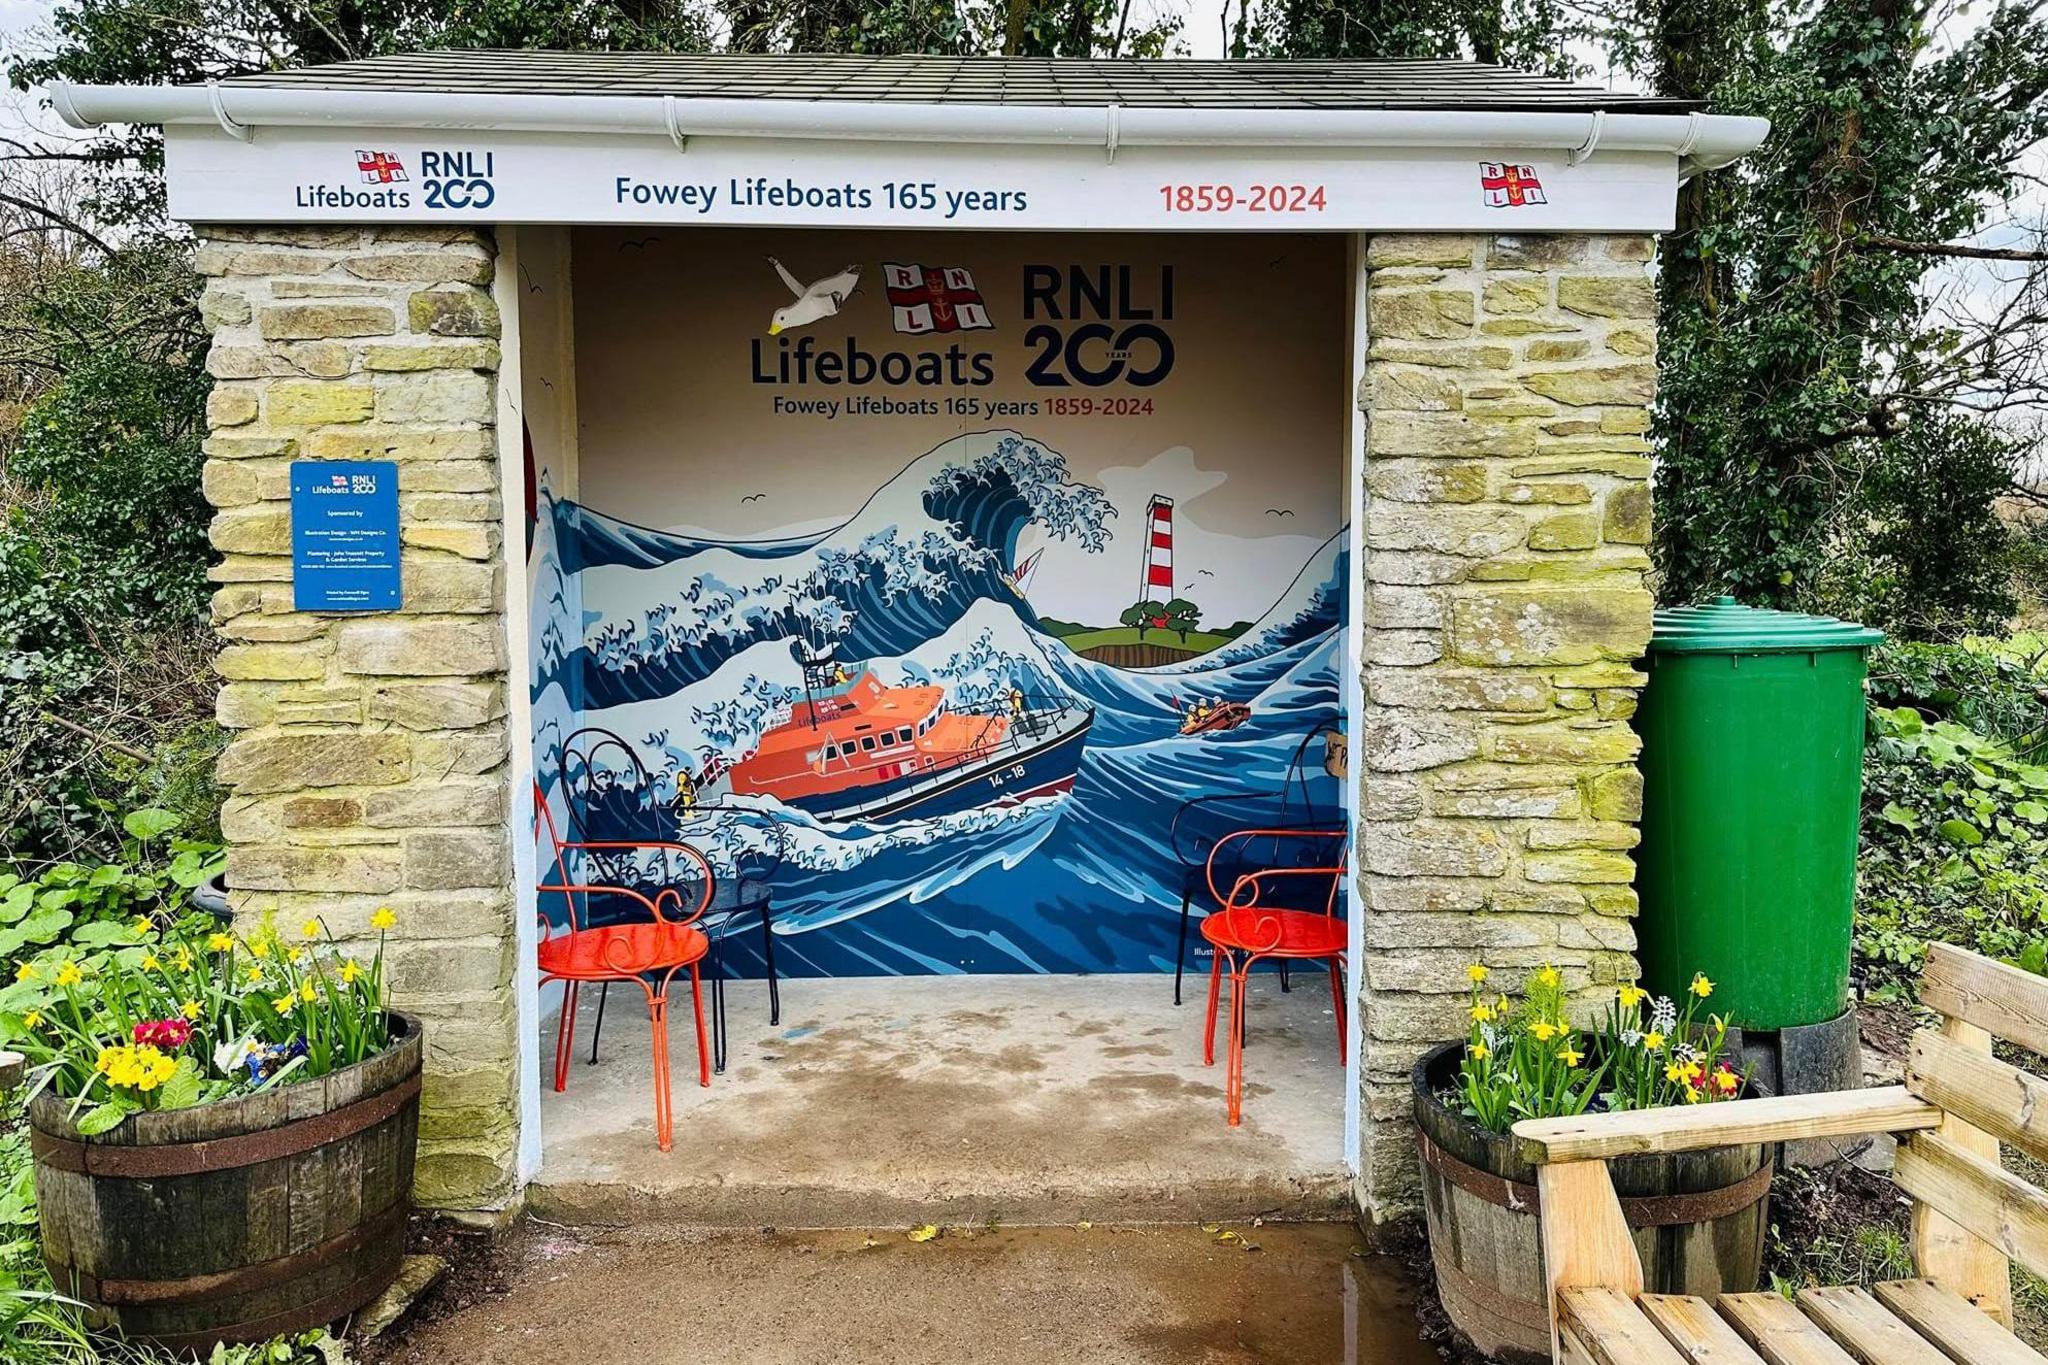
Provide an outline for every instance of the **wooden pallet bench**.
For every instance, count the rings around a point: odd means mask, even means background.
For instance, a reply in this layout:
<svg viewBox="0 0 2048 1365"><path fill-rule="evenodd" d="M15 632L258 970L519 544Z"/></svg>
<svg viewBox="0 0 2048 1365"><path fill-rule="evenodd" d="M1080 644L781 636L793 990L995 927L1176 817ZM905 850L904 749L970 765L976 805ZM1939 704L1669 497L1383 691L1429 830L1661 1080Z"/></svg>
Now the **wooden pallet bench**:
<svg viewBox="0 0 2048 1365"><path fill-rule="evenodd" d="M1903 1086L1522 1122L1513 1129L1523 1156L1537 1165L1544 1255L1552 1322L1552 1354L1558 1365L2046 1365L2048 1360L2011 1334L2010 1263L2048 1274L2048 1193L2002 1169L2002 1142L2048 1162L2048 1080L1993 1058L1993 1038L2048 1056L2048 980L1946 945L1931 945L1921 984L1921 1000L1944 1017L1942 1026L1914 1036ZM1912 1203L1910 1244L1919 1278L1858 1287L1808 1288L1791 1300L1774 1293L1725 1293L1717 1299L1643 1293L1643 1272L1606 1167L1607 1159L1630 1154L1692 1151L1729 1144L1877 1134L1903 1134L1892 1179Z"/></svg>

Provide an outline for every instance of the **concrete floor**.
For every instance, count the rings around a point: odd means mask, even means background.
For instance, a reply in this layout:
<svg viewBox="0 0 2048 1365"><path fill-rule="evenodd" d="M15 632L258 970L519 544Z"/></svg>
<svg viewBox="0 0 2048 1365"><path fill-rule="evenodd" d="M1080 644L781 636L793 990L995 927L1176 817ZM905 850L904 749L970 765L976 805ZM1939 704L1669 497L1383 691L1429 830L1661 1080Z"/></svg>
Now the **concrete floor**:
<svg viewBox="0 0 2048 1365"><path fill-rule="evenodd" d="M785 982L782 1026L769 1028L764 987L751 981L728 986L729 1069L700 1090L687 1006L671 1006L676 1148L664 1154L654 1144L647 1025L635 992L613 991L598 1066L586 1065L596 992L586 990L568 1092L542 1092L543 1164L528 1207L559 1222L739 1228L870 1228L936 1224L1196 1223L1222 1218L1330 1219L1352 1216L1342 1154L1343 1077L1326 983L1312 973L1285 996L1269 976L1253 984L1244 1124L1226 1126L1221 1068L1201 1065L1202 979L1176 1009L1166 977L953 977Z"/></svg>
<svg viewBox="0 0 2048 1365"><path fill-rule="evenodd" d="M1340 1225L1234 1226L1228 1241L1197 1227L1110 1227L954 1230L918 1245L901 1231L701 1234L524 1230L485 1297L422 1305L423 1321L367 1354L370 1365L523 1365L535 1361L614 1365L1109 1365L1437 1365L1436 1352L1420 1340L1412 1290L1392 1262L1360 1253L1357 1230Z"/></svg>

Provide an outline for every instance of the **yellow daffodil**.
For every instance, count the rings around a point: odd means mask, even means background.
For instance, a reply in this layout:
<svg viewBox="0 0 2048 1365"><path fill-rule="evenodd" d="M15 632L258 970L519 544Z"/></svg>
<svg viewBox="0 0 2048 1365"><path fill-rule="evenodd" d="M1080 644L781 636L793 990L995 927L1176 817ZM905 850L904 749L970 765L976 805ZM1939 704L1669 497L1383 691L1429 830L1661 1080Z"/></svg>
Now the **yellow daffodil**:
<svg viewBox="0 0 2048 1365"><path fill-rule="evenodd" d="M344 962L340 970L339 975L344 984L352 984L364 974L360 964L351 959Z"/></svg>
<svg viewBox="0 0 2048 1365"><path fill-rule="evenodd" d="M1493 1019L1493 1011L1490 1005L1482 1001L1471 1005L1468 1012L1474 1022L1487 1022Z"/></svg>
<svg viewBox="0 0 2048 1365"><path fill-rule="evenodd" d="M30 1010L23 1017L23 1025L30 1029L35 1029L40 1027L43 1021L43 1016L39 1011Z"/></svg>
<svg viewBox="0 0 2048 1365"><path fill-rule="evenodd" d="M1468 966L1467 971L1468 978L1472 983L1477 984L1485 981L1489 974L1489 969L1483 965L1475 963Z"/></svg>
<svg viewBox="0 0 2048 1365"><path fill-rule="evenodd" d="M1648 991L1632 984L1624 984L1618 988L1617 995L1619 1004L1624 1008L1632 1008L1638 1004L1647 997Z"/></svg>
<svg viewBox="0 0 2048 1365"><path fill-rule="evenodd" d="M299 964L305 957L305 953L303 949L297 948L291 948L286 955L286 960L293 964Z"/></svg>
<svg viewBox="0 0 2048 1365"><path fill-rule="evenodd" d="M16 976L17 981L29 981L39 979L40 974L35 962L23 962L17 967Z"/></svg>
<svg viewBox="0 0 2048 1365"><path fill-rule="evenodd" d="M300 996L305 1002L312 1003L316 998L317 994L314 982L310 977L301 983Z"/></svg>
<svg viewBox="0 0 2048 1365"><path fill-rule="evenodd" d="M1557 986L1561 980L1561 975L1554 966L1546 965L1537 972L1535 979L1537 983L1547 988Z"/></svg>
<svg viewBox="0 0 2048 1365"><path fill-rule="evenodd" d="M202 1015L202 1008L196 1001L186 1000L181 1004L181 1014L189 1021L196 1021Z"/></svg>
<svg viewBox="0 0 2048 1365"><path fill-rule="evenodd" d="M370 924L373 929L384 931L391 929L397 923L395 913L388 907L381 907L370 917Z"/></svg>
<svg viewBox="0 0 2048 1365"><path fill-rule="evenodd" d="M58 968L54 978L55 984L62 988L76 985L83 980L83 974L76 964L70 961L64 961Z"/></svg>
<svg viewBox="0 0 2048 1365"><path fill-rule="evenodd" d="M321 933L321 924L317 918L309 918L301 925L301 933L303 937L310 940L319 937Z"/></svg>
<svg viewBox="0 0 2048 1365"><path fill-rule="evenodd" d="M154 925L150 917L145 915L138 917L134 923L134 931L139 936L144 936L152 932Z"/></svg>
<svg viewBox="0 0 2048 1365"><path fill-rule="evenodd" d="M1702 1091L1696 1087L1688 1086L1685 1092L1685 1101L1688 1103L1698 1103L1702 1098Z"/></svg>
<svg viewBox="0 0 2048 1365"><path fill-rule="evenodd" d="M216 953L230 951L234 945L234 940L232 936L223 932L214 932L209 937L207 941L208 950Z"/></svg>
<svg viewBox="0 0 2048 1365"><path fill-rule="evenodd" d="M153 953L144 955L139 964L143 970L150 971L159 970L161 966L159 959Z"/></svg>
<svg viewBox="0 0 2048 1365"><path fill-rule="evenodd" d="M252 956L259 960L267 960L270 956L272 949L268 940L260 938L250 944L249 949Z"/></svg>
<svg viewBox="0 0 2048 1365"><path fill-rule="evenodd" d="M295 1007L297 998L294 994L286 994L273 999L273 1005L277 1014L281 1016L290 1014Z"/></svg>
<svg viewBox="0 0 2048 1365"><path fill-rule="evenodd" d="M1490 1054L1490 1049L1483 1043L1468 1046L1468 1056L1475 1060L1485 1060Z"/></svg>
<svg viewBox="0 0 2048 1365"><path fill-rule="evenodd" d="M1530 1031L1539 1041L1547 1042L1561 1031L1554 1025L1548 1021L1539 1019L1530 1025Z"/></svg>
<svg viewBox="0 0 2048 1365"><path fill-rule="evenodd" d="M261 980L265 974L263 968L260 964L251 962L247 967L245 973L248 981L253 982Z"/></svg>
<svg viewBox="0 0 2048 1365"><path fill-rule="evenodd" d="M1714 989L1714 984L1704 973L1695 975L1690 987L1691 992L1701 999L1709 998Z"/></svg>
<svg viewBox="0 0 2048 1365"><path fill-rule="evenodd" d="M1653 1030L1643 1034L1643 1044L1649 1050L1654 1051L1662 1048L1666 1041L1665 1035L1658 1031Z"/></svg>
<svg viewBox="0 0 2048 1365"><path fill-rule="evenodd" d="M1675 1062L1668 1065L1665 1069L1666 1081L1677 1083L1685 1080L1687 1072L1687 1067L1680 1063Z"/></svg>
<svg viewBox="0 0 2048 1365"><path fill-rule="evenodd" d="M1568 1043L1558 1049L1557 1057L1568 1068L1576 1068L1584 1058L1582 1053Z"/></svg>

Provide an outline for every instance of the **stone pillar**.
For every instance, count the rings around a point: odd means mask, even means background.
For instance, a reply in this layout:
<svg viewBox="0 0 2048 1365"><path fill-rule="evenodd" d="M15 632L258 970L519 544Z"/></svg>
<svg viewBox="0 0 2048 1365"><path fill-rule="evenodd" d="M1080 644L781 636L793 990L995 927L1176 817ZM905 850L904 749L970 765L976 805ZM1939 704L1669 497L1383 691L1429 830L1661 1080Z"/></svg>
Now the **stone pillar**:
<svg viewBox="0 0 2048 1365"><path fill-rule="evenodd" d="M416 1196L422 1205L462 1209L500 1208L516 1196L518 1061L506 720L507 655L496 420L499 319L490 291L494 249L489 234L465 229L206 228L199 254L205 318L213 333L205 490L216 509L213 614L221 637L218 720L236 733L220 761L230 888L244 923L272 910L287 927L318 914L336 935L369 944L371 914L388 905L399 918L388 949L394 1003L425 1019L427 1058ZM365 616L294 612L289 557L288 466L294 458L398 461L402 526L404 610Z"/></svg>
<svg viewBox="0 0 2048 1365"><path fill-rule="evenodd" d="M1648 237L1377 236L1366 248L1368 359L1360 401L1367 421L1366 627L1360 753L1365 791L1358 852L1365 917L1362 1205L1381 1218L1417 1205L1408 1069L1429 1044L1465 1033L1466 964L1484 961L1510 982L1545 960L1559 965L1586 1014L1614 982L1634 977L1632 858L1642 788L1629 721L1643 677L1634 667L1650 636L1648 407L1656 380Z"/></svg>

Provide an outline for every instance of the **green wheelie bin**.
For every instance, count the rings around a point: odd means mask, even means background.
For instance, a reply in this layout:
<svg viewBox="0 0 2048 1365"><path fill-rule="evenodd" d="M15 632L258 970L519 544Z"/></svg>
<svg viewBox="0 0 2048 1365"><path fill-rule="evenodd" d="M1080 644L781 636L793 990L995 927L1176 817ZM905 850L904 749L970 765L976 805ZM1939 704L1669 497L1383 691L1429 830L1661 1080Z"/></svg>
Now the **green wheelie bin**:
<svg viewBox="0 0 2048 1365"><path fill-rule="evenodd" d="M1640 953L1645 987L1680 1000L1697 971L1714 982L1710 1008L1746 1031L1787 1031L1784 1073L1818 1070L1819 1075L1771 1075L1786 1092L1828 1088L1855 1059L1854 1019L1846 1014L1864 736L1866 651L1883 639L1882 632L1834 619L1747 607L1723 596L1710 604L1657 611L1636 726L1643 743L1644 805L1638 863ZM1828 1036L1797 1045L1791 1032L1829 1024ZM1848 1057L1795 1059L1802 1048L1836 1054L1846 1046Z"/></svg>

